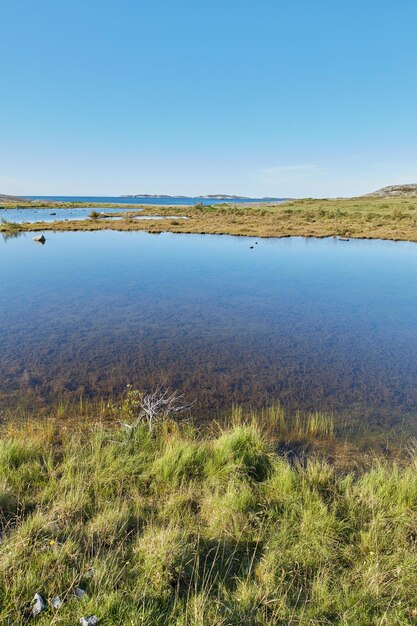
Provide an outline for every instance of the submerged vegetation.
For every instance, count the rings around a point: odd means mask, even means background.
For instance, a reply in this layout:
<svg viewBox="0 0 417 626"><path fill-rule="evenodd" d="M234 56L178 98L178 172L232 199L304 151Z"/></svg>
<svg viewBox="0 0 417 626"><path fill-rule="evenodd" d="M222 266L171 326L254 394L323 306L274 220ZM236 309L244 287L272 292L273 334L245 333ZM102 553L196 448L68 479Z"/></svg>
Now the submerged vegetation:
<svg viewBox="0 0 417 626"><path fill-rule="evenodd" d="M73 202L69 203L43 202L41 207L65 209L88 207L92 208L91 219L18 225L21 231L52 230L98 230L102 229L125 230L143 230L156 233L163 231L187 233L243 235L261 237L277 237L296 236L317 237L338 236L344 238L373 238L417 241L417 197L390 197L366 196L347 199L303 199L277 203L272 202L206 205L199 203L193 206L181 205L128 205ZM187 220L167 220L162 223L154 218L159 215L188 217ZM119 220L108 219L121 214L112 214L111 209L122 207L127 210ZM133 221L132 217L143 214L138 211L146 208L147 219ZM110 212L100 214L100 219L94 219L98 216L96 208L107 208ZM5 232L11 228L6 224L0 224L0 232ZM24 208L24 206L1 205L0 208ZM27 208L37 207L32 202Z"/></svg>
<svg viewBox="0 0 417 626"><path fill-rule="evenodd" d="M122 423L135 415L129 426L106 426L101 422L82 426L60 421L5 426L0 443L0 623L17 625L27 623L34 594L40 592L47 605L35 620L40 625L77 623L81 615L98 615L101 625L236 625L261 626L281 624L400 625L413 623L417 612L415 573L417 566L417 506L416 455L410 451L408 462L397 464L377 459L366 471L341 471L318 457L298 458L279 452L283 432L324 439L333 437L332 420L318 415L288 420L278 407L247 417L236 407L228 425L197 429L186 421L156 420L152 429L136 410L138 398L130 395L118 413ZM55 610L50 603L59 594L63 605ZM86 591L82 598L77 597L76 588Z"/></svg>

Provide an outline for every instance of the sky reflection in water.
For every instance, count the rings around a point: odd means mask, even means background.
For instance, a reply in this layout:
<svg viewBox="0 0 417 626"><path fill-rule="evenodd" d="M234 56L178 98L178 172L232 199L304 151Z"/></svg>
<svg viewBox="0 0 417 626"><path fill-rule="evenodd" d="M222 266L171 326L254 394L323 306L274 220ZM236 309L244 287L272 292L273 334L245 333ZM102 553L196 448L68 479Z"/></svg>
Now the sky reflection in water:
<svg viewBox="0 0 417 626"><path fill-rule="evenodd" d="M4 402L14 402L23 394L39 399L122 392L128 382L143 388L164 380L171 386L182 390L190 400L197 398L199 410L209 413L235 401L251 404L280 401L294 408L359 412L374 417L390 409L413 413L417 407L417 244L363 241L311 240L301 238L258 240L247 238L104 231L92 233L46 233L46 246L35 245L29 233L16 238L0 239L0 326L1 330L0 391Z"/></svg>

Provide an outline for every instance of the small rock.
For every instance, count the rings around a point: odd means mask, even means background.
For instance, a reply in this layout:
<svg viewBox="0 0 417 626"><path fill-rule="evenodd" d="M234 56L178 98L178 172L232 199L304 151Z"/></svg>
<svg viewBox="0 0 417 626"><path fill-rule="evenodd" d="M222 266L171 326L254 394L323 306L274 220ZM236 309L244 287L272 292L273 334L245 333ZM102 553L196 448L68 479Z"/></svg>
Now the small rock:
<svg viewBox="0 0 417 626"><path fill-rule="evenodd" d="M34 618L38 615L45 609L46 605L44 600L41 594L40 593L36 593L33 599L34 604L32 608L32 614Z"/></svg>
<svg viewBox="0 0 417 626"><path fill-rule="evenodd" d="M51 603L53 608L58 609L62 606L63 603L60 597L61 596L55 596L52 601Z"/></svg>
<svg viewBox="0 0 417 626"><path fill-rule="evenodd" d="M41 244L44 245L46 241L46 239L43 234L42 235L33 237L32 239L33 241Z"/></svg>
<svg viewBox="0 0 417 626"><path fill-rule="evenodd" d="M81 626L95 626L98 624L99 620L97 616L95 615L93 615L89 617L81 617L80 622Z"/></svg>
<svg viewBox="0 0 417 626"><path fill-rule="evenodd" d="M75 594L78 599L80 599L86 594L85 590L82 589L78 587L76 587L75 590Z"/></svg>

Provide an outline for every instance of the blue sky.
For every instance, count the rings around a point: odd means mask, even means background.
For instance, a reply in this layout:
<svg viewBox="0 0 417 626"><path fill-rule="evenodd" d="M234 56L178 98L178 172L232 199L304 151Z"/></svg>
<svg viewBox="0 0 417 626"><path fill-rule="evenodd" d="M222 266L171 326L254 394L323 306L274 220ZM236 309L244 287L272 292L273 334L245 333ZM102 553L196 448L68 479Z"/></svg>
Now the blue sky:
<svg viewBox="0 0 417 626"><path fill-rule="evenodd" d="M159 193L180 194L233 193L254 196L330 196L362 194L387 184L417 182L417 1L357 0L344 1L326 0L174 0L0 0L2 31L0 42L0 194L114 195L128 193Z"/></svg>

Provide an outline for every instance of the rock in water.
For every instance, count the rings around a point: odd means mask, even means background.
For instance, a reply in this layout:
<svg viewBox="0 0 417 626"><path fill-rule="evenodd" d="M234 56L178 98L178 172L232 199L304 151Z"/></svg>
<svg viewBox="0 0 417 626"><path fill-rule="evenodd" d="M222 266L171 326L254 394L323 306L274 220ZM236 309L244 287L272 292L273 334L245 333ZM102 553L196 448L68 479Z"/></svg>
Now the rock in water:
<svg viewBox="0 0 417 626"><path fill-rule="evenodd" d="M32 239L33 241L41 244L44 245L46 241L46 239L43 234L42 235L33 237Z"/></svg>
<svg viewBox="0 0 417 626"><path fill-rule="evenodd" d="M41 613L45 608L45 602L43 598L40 593L36 593L33 599L34 604L32 608L32 613L33 617L35 617Z"/></svg>
<svg viewBox="0 0 417 626"><path fill-rule="evenodd" d="M81 626L95 626L98 624L99 620L97 616L95 615L93 615L89 617L81 617L80 622Z"/></svg>

